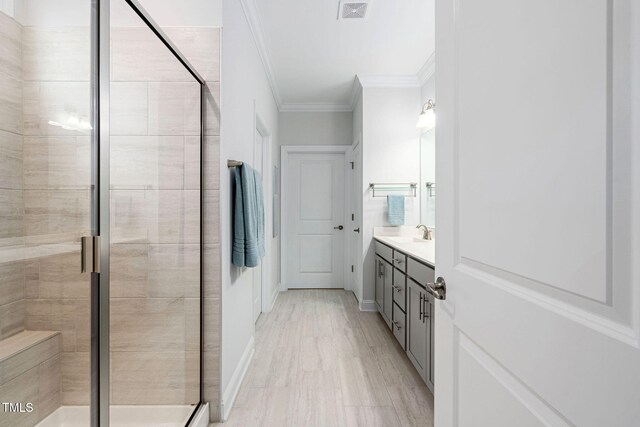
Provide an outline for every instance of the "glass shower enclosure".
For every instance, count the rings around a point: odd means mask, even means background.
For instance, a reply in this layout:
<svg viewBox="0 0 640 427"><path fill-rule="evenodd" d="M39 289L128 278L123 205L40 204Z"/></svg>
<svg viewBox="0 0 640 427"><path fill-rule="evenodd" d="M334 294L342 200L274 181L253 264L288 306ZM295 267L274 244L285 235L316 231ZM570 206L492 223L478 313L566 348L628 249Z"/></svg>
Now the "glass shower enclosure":
<svg viewBox="0 0 640 427"><path fill-rule="evenodd" d="M204 80L136 0L18 0L0 3L0 402L0 426L54 426L189 425L202 403L201 373L202 325L202 161Z"/></svg>

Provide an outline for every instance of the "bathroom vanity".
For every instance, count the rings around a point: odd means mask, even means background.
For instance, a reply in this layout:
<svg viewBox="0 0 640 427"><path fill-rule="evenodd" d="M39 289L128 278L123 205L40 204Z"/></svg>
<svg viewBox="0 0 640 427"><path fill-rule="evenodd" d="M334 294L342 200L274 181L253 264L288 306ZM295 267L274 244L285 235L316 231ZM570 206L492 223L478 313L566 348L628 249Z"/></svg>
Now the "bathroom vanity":
<svg viewBox="0 0 640 427"><path fill-rule="evenodd" d="M434 298L428 290L427 283L433 283L435 279L435 242L411 235L387 235L382 232L374 232L375 258L375 300L378 310L411 361L429 388L433 393L433 375L434 323L432 315Z"/></svg>

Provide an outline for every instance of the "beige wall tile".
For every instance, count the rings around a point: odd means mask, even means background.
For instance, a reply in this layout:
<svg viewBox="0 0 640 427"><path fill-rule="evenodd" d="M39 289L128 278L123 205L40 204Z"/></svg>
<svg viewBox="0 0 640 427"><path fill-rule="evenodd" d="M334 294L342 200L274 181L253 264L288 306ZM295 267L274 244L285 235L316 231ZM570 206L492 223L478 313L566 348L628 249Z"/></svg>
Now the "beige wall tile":
<svg viewBox="0 0 640 427"><path fill-rule="evenodd" d="M37 402L38 398L38 370L34 368L0 387L0 395L3 401L20 402ZM3 414L0 418L0 427L30 427L35 425L39 421L37 408L32 412Z"/></svg>
<svg viewBox="0 0 640 427"><path fill-rule="evenodd" d="M111 188L116 189L182 189L184 185L184 138L180 136L112 136L111 141Z"/></svg>
<svg viewBox="0 0 640 427"><path fill-rule="evenodd" d="M90 297L90 280L88 276L80 272L80 251L69 253L46 257L40 260L38 291L39 298L48 299L86 299Z"/></svg>
<svg viewBox="0 0 640 427"><path fill-rule="evenodd" d="M86 352L66 352L61 355L62 393L62 405L88 405L90 401L90 353Z"/></svg>
<svg viewBox="0 0 640 427"><path fill-rule="evenodd" d="M125 135L129 136L146 135L147 131L148 110L147 103L147 82L112 82L110 88L110 135Z"/></svg>
<svg viewBox="0 0 640 427"><path fill-rule="evenodd" d="M22 300L25 295L25 269L24 262L18 261L19 262L4 263L0 264L0 278L2 285L0 293L0 306L17 301Z"/></svg>
<svg viewBox="0 0 640 427"><path fill-rule="evenodd" d="M0 238L2 239L18 237L24 236L24 209L23 192L19 190L10 190L0 189Z"/></svg>
<svg viewBox="0 0 640 427"><path fill-rule="evenodd" d="M61 404L61 357L58 355L40 364L38 368L38 415L41 420L58 408Z"/></svg>
<svg viewBox="0 0 640 427"><path fill-rule="evenodd" d="M200 246L192 244L185 245L163 244L151 244L149 248L149 297L154 298L167 298L184 297L197 298L200 294Z"/></svg>
<svg viewBox="0 0 640 427"><path fill-rule="evenodd" d="M3 13L0 13L0 70L15 79L22 79L22 26L10 17Z"/></svg>
<svg viewBox="0 0 640 427"><path fill-rule="evenodd" d="M184 180L185 188L199 190L201 186L200 177L200 170L201 144L199 136L185 136L184 157Z"/></svg>
<svg viewBox="0 0 640 427"><path fill-rule="evenodd" d="M78 304L87 304L87 300L42 299L28 299L26 302L26 310L25 329L30 330L61 331L61 338L62 352L75 351L77 341L76 312L78 308Z"/></svg>
<svg viewBox="0 0 640 427"><path fill-rule="evenodd" d="M10 77L0 72L0 130L2 130L18 134L22 134L23 128L23 117L22 112L23 98L23 86L21 81Z"/></svg>
<svg viewBox="0 0 640 427"><path fill-rule="evenodd" d="M90 227L89 216L90 195L89 190L24 190L25 228L28 236L67 233L78 236L82 235Z"/></svg>
<svg viewBox="0 0 640 427"><path fill-rule="evenodd" d="M204 294L205 298L220 299L221 287L220 246L215 244L213 245L208 244L205 239L203 259L204 281Z"/></svg>
<svg viewBox="0 0 640 427"><path fill-rule="evenodd" d="M220 188L220 136L206 136L204 142L204 149L203 147L204 155L204 189L213 190Z"/></svg>
<svg viewBox="0 0 640 427"><path fill-rule="evenodd" d="M68 124L71 116L75 116L79 119L88 121L90 116L90 87L89 82L74 82L54 81L30 82L24 81L24 135L55 136L67 135L72 136L89 136L89 132L65 129L48 123L51 121Z"/></svg>
<svg viewBox="0 0 640 427"><path fill-rule="evenodd" d="M204 316L203 320L204 324L204 351L215 352L220 350L220 300L209 298L204 298Z"/></svg>
<svg viewBox="0 0 640 427"><path fill-rule="evenodd" d="M148 135L200 135L200 85L195 82L150 82L148 86Z"/></svg>
<svg viewBox="0 0 640 427"><path fill-rule="evenodd" d="M18 333L25 329L25 300L21 300L0 306L0 340L9 337Z"/></svg>
<svg viewBox="0 0 640 427"><path fill-rule="evenodd" d="M87 16L86 27L23 27L23 69L24 80L55 81L88 81L90 76L90 41L89 16Z"/></svg>
<svg viewBox="0 0 640 427"><path fill-rule="evenodd" d="M200 348L200 298L184 298L185 334L185 347L186 351L192 351L197 352Z"/></svg>
<svg viewBox="0 0 640 427"><path fill-rule="evenodd" d="M129 28L114 28L111 35L112 51L112 81L177 81L190 82L194 79L154 34L147 27L131 27Z"/></svg>
<svg viewBox="0 0 640 427"><path fill-rule="evenodd" d="M7 189L23 189L23 142L21 136L10 132L0 131L0 188Z"/></svg>
<svg viewBox="0 0 640 427"><path fill-rule="evenodd" d="M219 190L204 190L204 202L203 213L204 241L208 244L216 244L220 242L220 215L219 208L220 210Z"/></svg>
<svg viewBox="0 0 640 427"><path fill-rule="evenodd" d="M204 132L205 136L220 136L220 84L215 82L207 82L208 91L206 92L205 105L205 109Z"/></svg>
<svg viewBox="0 0 640 427"><path fill-rule="evenodd" d="M169 37L176 45L181 52L206 81L220 81L220 28L190 27L169 27L164 30Z"/></svg>
<svg viewBox="0 0 640 427"><path fill-rule="evenodd" d="M155 405L195 403L197 399L196 395L200 388L192 374L193 370L197 368L198 360L195 354L182 352L119 352L112 352L111 361L111 371L112 403L117 405L132 404L151 404Z"/></svg>
<svg viewBox="0 0 640 427"><path fill-rule="evenodd" d="M110 255L110 298L119 298L148 297L148 251L149 249L147 244L112 244Z"/></svg>
<svg viewBox="0 0 640 427"><path fill-rule="evenodd" d="M127 299L121 298L112 300L110 310L111 314L110 321L111 328L110 335L112 352L124 351L128 352L145 351L150 352L185 351L185 327L184 302L182 298L163 298Z"/></svg>
<svg viewBox="0 0 640 427"><path fill-rule="evenodd" d="M184 191L180 190L111 190L111 223L112 241L117 243L122 242L179 243L200 243L200 196L199 191L193 190Z"/></svg>
<svg viewBox="0 0 640 427"><path fill-rule="evenodd" d="M28 189L88 189L91 183L90 173L91 157L90 141L88 137L80 138L74 136L44 137L24 137L24 186Z"/></svg>

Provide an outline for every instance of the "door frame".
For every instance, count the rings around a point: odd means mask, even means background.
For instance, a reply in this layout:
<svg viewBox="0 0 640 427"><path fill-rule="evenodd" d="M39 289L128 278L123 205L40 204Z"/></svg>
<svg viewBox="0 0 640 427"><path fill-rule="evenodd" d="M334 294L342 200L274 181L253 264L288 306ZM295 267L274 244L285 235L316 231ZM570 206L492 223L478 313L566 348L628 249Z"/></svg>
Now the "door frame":
<svg viewBox="0 0 640 427"><path fill-rule="evenodd" d="M281 242L286 243L289 232L288 228L283 226L288 223L289 216L286 208L288 200L287 187L285 184L289 178L288 162L290 154L342 154L344 158L344 170L347 177L349 173L349 153L351 149L351 145L289 145L281 147L281 218ZM286 244L281 244L281 289L284 291L288 290L288 285L285 272L288 259ZM344 224L351 223L348 220L348 189L345 185L343 195L345 208L343 222ZM343 280L345 286L348 280L348 267L350 264L345 256L343 262ZM344 249L344 253L348 254L348 247L349 239L345 238L343 242ZM349 289L346 285L343 289Z"/></svg>
<svg viewBox="0 0 640 427"><path fill-rule="evenodd" d="M354 268L359 269L353 272L349 282L349 288L344 288L353 292L359 302L362 296L362 272L363 266L362 257L362 222L363 200L361 192L362 188L362 164L359 163L360 173L356 174L357 167L348 168L348 177L347 179L349 187L348 192L348 206L353 212L347 212L347 219L351 213L355 214L357 225L361 228L360 233L353 232L354 221L350 221L349 237L347 246L349 251L354 247L358 249L353 260ZM362 132L360 132L353 141L349 149L349 156L350 162L361 162L362 158ZM359 148L361 153L358 159L354 158L354 151Z"/></svg>
<svg viewBox="0 0 640 427"><path fill-rule="evenodd" d="M254 165L260 160L256 158L256 148L259 141L255 140L255 130L262 136L262 159L261 159L264 200L265 226L264 224L265 242L265 255L261 262L261 310L263 314L271 311L276 293L280 290L272 283L271 276L273 219L272 198L273 191L272 184L273 163L272 148L272 135L265 123L257 112L256 104L254 99L254 138L253 151ZM273 287L273 291L269 295L269 288Z"/></svg>

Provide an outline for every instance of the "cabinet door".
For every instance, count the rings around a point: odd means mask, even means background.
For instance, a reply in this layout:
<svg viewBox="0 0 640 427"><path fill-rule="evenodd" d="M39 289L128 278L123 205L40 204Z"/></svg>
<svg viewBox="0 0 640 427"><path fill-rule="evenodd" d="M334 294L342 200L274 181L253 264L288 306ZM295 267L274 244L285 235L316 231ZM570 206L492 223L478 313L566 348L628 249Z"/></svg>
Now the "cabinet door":
<svg viewBox="0 0 640 427"><path fill-rule="evenodd" d="M382 258L380 256L376 256L375 263L375 300L378 311L383 312L384 290L384 283L383 268L384 266Z"/></svg>
<svg viewBox="0 0 640 427"><path fill-rule="evenodd" d="M389 327L391 328L392 324L393 292L393 268L391 264L383 260L384 281L383 288L384 294L383 309L383 313Z"/></svg>
<svg viewBox="0 0 640 427"><path fill-rule="evenodd" d="M409 357L425 382L427 381L428 365L428 323L423 316L424 312L426 293L419 285L415 284L412 280L408 280L407 287L407 303L408 307L407 318L407 331L406 350Z"/></svg>

